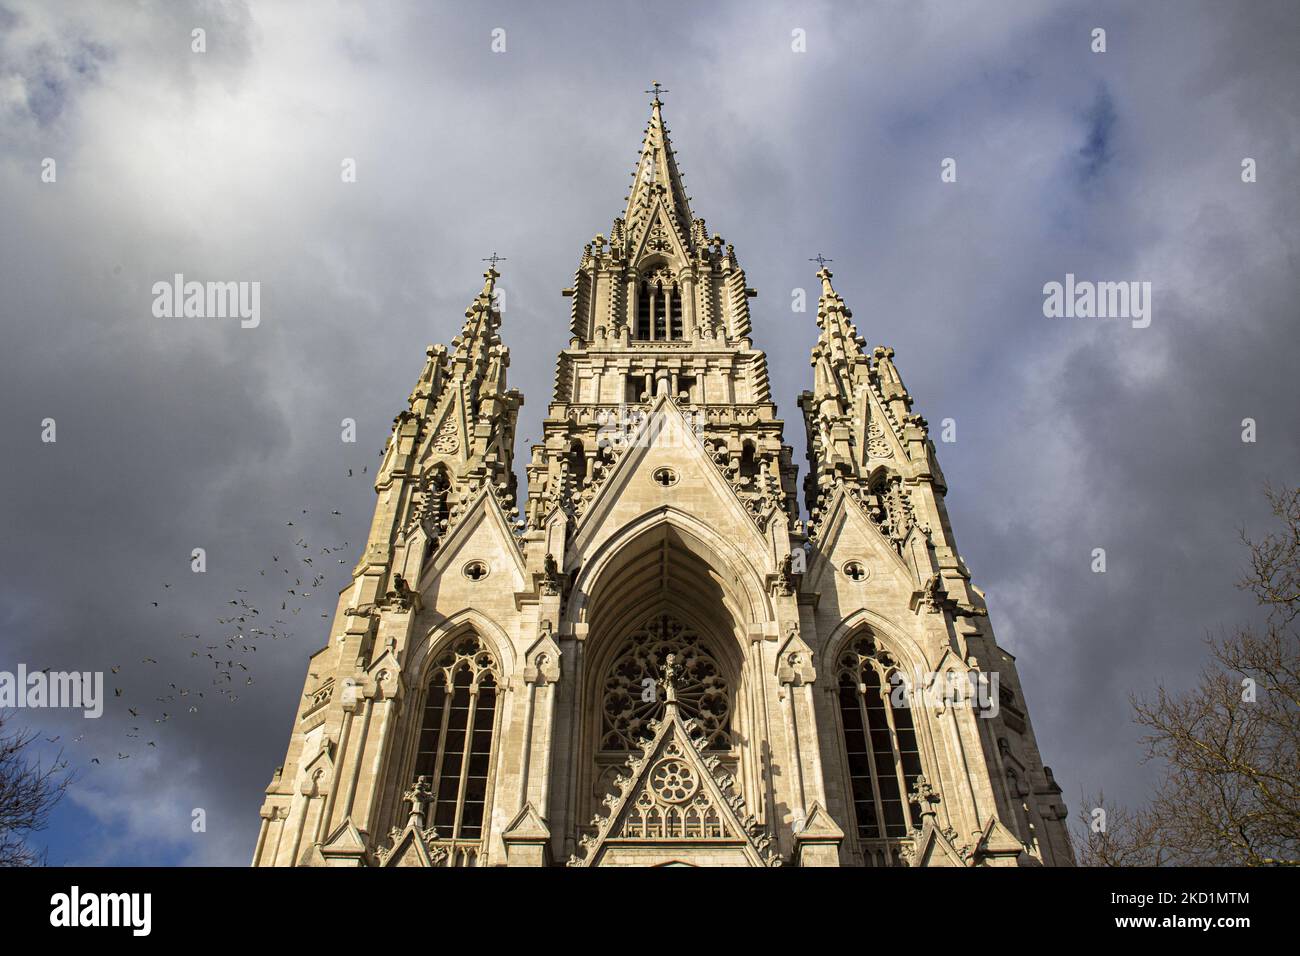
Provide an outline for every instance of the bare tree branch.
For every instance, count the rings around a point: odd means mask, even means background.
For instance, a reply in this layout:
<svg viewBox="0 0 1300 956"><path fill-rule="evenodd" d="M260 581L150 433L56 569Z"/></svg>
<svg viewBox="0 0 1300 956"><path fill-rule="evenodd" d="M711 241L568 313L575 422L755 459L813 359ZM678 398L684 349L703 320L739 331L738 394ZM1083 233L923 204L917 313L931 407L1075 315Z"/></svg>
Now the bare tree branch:
<svg viewBox="0 0 1300 956"><path fill-rule="evenodd" d="M1267 613L1262 633L1246 625L1224 637L1208 639L1209 661L1194 689L1177 692L1158 686L1153 698L1132 698L1135 721L1147 731L1143 738L1148 759L1162 763L1164 773L1148 806L1138 811L1103 804L1104 794L1085 806L1106 809L1107 829L1096 833L1094 817L1085 808L1081 819L1089 827L1081 848L1081 863L1104 866L1154 865L1300 865L1300 638L1294 625L1300 610L1300 488L1280 491L1267 487L1265 493L1281 529L1254 542L1242 532L1242 540L1250 552L1249 573L1238 586L1251 592Z"/></svg>
<svg viewBox="0 0 1300 956"><path fill-rule="evenodd" d="M65 793L73 778L61 753L46 767L25 753L37 734L29 731L4 729L8 716L0 711L0 866L28 866L44 864L45 854L30 845L29 838L46 827L51 812Z"/></svg>

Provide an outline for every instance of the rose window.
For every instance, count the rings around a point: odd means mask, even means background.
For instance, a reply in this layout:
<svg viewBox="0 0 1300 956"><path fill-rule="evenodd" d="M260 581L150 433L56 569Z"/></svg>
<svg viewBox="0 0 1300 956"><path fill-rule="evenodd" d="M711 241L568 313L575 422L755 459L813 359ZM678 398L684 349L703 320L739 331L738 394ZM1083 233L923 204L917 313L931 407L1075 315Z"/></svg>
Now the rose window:
<svg viewBox="0 0 1300 956"><path fill-rule="evenodd" d="M650 785L653 790L662 800L672 803L680 803L690 798L698 788L699 782L693 768L681 759L670 757L659 762L652 771Z"/></svg>
<svg viewBox="0 0 1300 956"><path fill-rule="evenodd" d="M716 659L697 634L665 613L652 620L629 636L608 670L603 685L601 750L630 751L652 736L649 723L663 718L665 709L663 688L659 685L668 654L675 655L673 684L678 707L684 719L695 718L709 749L730 750L730 687Z"/></svg>

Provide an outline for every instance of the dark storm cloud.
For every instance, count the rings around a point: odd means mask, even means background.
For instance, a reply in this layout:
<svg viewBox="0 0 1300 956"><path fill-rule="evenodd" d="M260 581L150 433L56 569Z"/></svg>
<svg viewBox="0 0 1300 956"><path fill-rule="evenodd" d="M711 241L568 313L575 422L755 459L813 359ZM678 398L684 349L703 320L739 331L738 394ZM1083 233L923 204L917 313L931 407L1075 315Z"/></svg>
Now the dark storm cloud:
<svg viewBox="0 0 1300 956"><path fill-rule="evenodd" d="M647 31L643 4L608 5L596 19L577 6L234 5L58 6L9 3L0 9L0 279L3 514L0 665L107 670L124 695L101 721L27 713L84 771L52 834L54 862L248 862L261 792L282 755L306 664L365 535L375 497L366 480L431 342L453 338L490 252L502 253L511 383L526 392L519 439L536 438L567 329L564 298L583 243L620 216L654 78L669 88L666 113L696 213L733 243L755 287L755 342L770 353L773 391L802 464L796 393L809 386L813 314L790 312L791 289L816 287L808 257L823 251L867 341L895 346L900 371L933 429L954 417L959 440L939 447L958 544L989 599L998 639L1017 655L1041 746L1073 805L1084 787L1136 799L1146 785L1125 698L1159 680L1183 685L1204 661L1201 637L1250 613L1233 584L1243 565L1235 528L1262 526L1261 482L1297 480L1297 384L1297 15L1293 6L939 4L670 6ZM288 626L294 637L258 643L254 685L156 725L171 680L199 688L215 668L184 634L212 641L238 587L265 613L279 613L282 571L300 535L314 547L350 544ZM1042 285L1065 277L1153 282L1153 324L1043 318ZM262 282L262 322L153 318L151 285L180 271L189 279ZM1095 25L1108 28L1108 54L1088 51ZM1240 182L1241 157L1259 161L1260 182ZM1259 443L1239 442L1243 417L1259 420ZM209 53L190 53L190 29L207 29ZM191 548L207 548L208 573L189 572ZM339 442L341 419L357 419L358 444ZM58 184L39 181L45 156L58 160ZM492 28L506 28L507 53L489 52ZM57 419L58 443L39 443L45 417ZM1094 547L1107 549L1108 573L1090 573ZM939 182L943 158L957 159L958 182ZM807 31L808 53L790 52L792 29ZM190 832L194 807L208 811L207 833ZM358 182L340 183L343 159L356 159ZM144 704L139 725L121 711L126 700Z"/></svg>

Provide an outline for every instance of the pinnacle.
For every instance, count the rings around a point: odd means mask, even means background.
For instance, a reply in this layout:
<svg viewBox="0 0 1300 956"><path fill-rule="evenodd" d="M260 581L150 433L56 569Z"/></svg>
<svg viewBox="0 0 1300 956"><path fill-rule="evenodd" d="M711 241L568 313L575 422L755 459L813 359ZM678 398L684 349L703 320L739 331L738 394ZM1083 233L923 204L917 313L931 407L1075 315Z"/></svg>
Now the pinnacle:
<svg viewBox="0 0 1300 956"><path fill-rule="evenodd" d="M817 271L816 276L822 281L823 295L836 295L830 281L833 277L833 273L823 265L822 268Z"/></svg>

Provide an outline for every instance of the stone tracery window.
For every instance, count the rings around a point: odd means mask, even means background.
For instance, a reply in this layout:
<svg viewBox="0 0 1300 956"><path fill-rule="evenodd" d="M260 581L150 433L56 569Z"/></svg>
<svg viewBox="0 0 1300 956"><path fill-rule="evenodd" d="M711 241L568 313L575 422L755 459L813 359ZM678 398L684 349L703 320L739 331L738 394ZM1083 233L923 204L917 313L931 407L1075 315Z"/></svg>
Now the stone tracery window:
<svg viewBox="0 0 1300 956"><path fill-rule="evenodd" d="M637 319L634 331L636 340L679 340L683 338L682 321L682 295L677 281L666 266L660 265L649 272L641 282L637 292Z"/></svg>
<svg viewBox="0 0 1300 956"><path fill-rule="evenodd" d="M726 836L721 816L708 793L696 776L681 746L674 740L668 744L660 759L652 769L648 786L638 795L629 808L618 836L625 839L714 839Z"/></svg>
<svg viewBox="0 0 1300 956"><path fill-rule="evenodd" d="M602 730L600 750L627 752L652 736L648 726L651 720L662 718L665 708L662 694L657 683L667 656L674 653L678 669L674 686L678 705L683 717L697 719L710 749L730 750L731 690L718 662L698 634L668 614L660 614L630 635L610 666L602 686Z"/></svg>
<svg viewBox="0 0 1300 956"><path fill-rule="evenodd" d="M484 647L478 636L471 633L454 641L435 662L428 687L416 760L415 776L429 776L432 788L427 818L440 838L481 839L491 766L498 702L499 668L493 655Z"/></svg>
<svg viewBox="0 0 1300 956"><path fill-rule="evenodd" d="M882 469L871 479L868 503L869 514L887 536L897 543L905 538L914 521L910 499L898 474Z"/></svg>
<svg viewBox="0 0 1300 956"><path fill-rule="evenodd" d="M907 799L921 772L920 756L909 706L894 707L891 691L899 688L896 682L891 684L892 663L887 653L878 651L870 636L853 640L840 656L837 675L839 707L857 835L861 839L905 837L913 826L914 812Z"/></svg>

